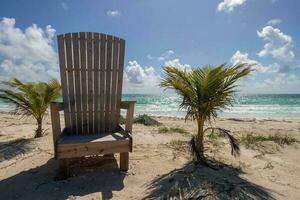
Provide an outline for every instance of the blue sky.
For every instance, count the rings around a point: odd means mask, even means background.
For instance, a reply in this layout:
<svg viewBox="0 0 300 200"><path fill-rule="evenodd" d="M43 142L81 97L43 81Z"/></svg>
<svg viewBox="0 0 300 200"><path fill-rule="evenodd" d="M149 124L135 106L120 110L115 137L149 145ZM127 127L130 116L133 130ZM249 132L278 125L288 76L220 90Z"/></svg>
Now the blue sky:
<svg viewBox="0 0 300 200"><path fill-rule="evenodd" d="M0 79L6 79L13 77L31 81L54 77L58 77L56 34L68 32L86 31L101 32L118 36L126 39L126 58L124 82L124 93L143 93L150 90L152 94L161 92L157 85L161 74L161 70L164 65L173 65L183 68L199 67L209 63L214 65L224 63L233 64L239 62L255 63L257 71L240 83L242 93L300 93L300 63L299 59L300 47L299 42L300 38L299 13L300 1L294 0L194 0L187 1L167 0L143 0L127 1L113 0L101 1L93 0L81 1L77 0L51 1L10 0L1 2L0 43Z"/></svg>

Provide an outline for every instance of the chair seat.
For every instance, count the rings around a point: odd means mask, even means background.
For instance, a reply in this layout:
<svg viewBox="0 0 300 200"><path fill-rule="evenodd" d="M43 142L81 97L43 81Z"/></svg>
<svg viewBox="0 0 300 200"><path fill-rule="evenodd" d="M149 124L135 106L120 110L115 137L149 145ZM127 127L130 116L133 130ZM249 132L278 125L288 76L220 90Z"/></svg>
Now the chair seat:
<svg viewBox="0 0 300 200"><path fill-rule="evenodd" d="M128 135L122 134L118 132L114 133L108 134L102 134L84 135L78 135L64 136L60 138L57 142L59 143L57 144L66 144L83 143L88 143L92 142L93 143L97 142L112 141L125 140L129 140L129 139Z"/></svg>
<svg viewBox="0 0 300 200"><path fill-rule="evenodd" d="M64 158L81 157L91 155L96 155L116 153L129 152L130 150L130 139L128 135L119 132L115 132L117 133L105 134L83 135L62 136L57 142L56 149L58 158Z"/></svg>

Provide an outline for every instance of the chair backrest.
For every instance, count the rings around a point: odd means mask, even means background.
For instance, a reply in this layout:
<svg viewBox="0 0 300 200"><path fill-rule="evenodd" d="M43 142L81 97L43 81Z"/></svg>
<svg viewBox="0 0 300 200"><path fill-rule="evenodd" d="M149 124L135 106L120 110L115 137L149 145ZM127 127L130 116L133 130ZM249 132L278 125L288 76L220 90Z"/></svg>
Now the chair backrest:
<svg viewBox="0 0 300 200"><path fill-rule="evenodd" d="M64 104L64 113L66 129L67 134L74 135L82 135L110 133L116 131L119 124L121 95L122 93L123 70L124 62L125 40L109 35L98 33L84 32L78 33L70 33L59 35L58 40L59 58L63 100Z"/></svg>

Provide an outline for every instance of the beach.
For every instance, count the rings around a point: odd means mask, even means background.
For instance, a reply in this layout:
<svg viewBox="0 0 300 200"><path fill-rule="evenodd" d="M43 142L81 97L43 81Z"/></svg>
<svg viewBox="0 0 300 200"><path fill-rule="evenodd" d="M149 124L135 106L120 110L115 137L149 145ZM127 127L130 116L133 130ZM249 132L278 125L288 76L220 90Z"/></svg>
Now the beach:
<svg viewBox="0 0 300 200"><path fill-rule="evenodd" d="M300 199L300 160L299 153L300 143L294 143L290 145L279 145L271 141L263 142L256 146L251 148L241 144L241 155L235 158L231 156L228 141L221 138L214 140L205 137L205 149L208 157L215 159L215 163L220 163L223 169L216 170L201 166L195 166L190 160L185 142L189 140L191 135L196 133L196 123L173 117L153 117L166 127L180 128L185 130L185 133L170 132L166 133L159 132L160 127L154 126L145 126L141 124L133 124L133 151L130 155L129 169L127 173L118 171L118 156L94 157L71 161L71 177L65 180L56 181L57 164L53 157L53 144L50 118L47 117L44 124L45 136L33 140L34 131L36 127L33 119L2 113L0 113L0 138L1 142L0 149L1 158L0 167L0 183L1 199L132 199L187 198L196 196L205 199L229 199L236 197L243 199ZM212 125L230 130L239 139L246 134L266 136L275 134L288 135L300 141L300 119L265 119L217 118Z"/></svg>

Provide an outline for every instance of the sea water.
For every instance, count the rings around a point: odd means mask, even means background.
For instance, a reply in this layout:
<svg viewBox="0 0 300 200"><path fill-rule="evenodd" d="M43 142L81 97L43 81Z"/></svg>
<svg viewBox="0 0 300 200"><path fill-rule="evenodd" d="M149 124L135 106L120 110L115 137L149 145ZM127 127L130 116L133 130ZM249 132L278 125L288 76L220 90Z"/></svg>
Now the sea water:
<svg viewBox="0 0 300 200"><path fill-rule="evenodd" d="M219 116L225 118L246 118L269 119L300 119L300 94L263 94L258 95L235 95L235 101L232 107L228 107L228 108L219 113ZM180 97L176 95L153 95L131 94L126 94L122 96L122 100L132 100L136 101L135 114L145 114L159 116L164 116L185 117L185 110L179 109L179 105L181 101ZM12 110L13 106L0 100L0 111L6 112Z"/></svg>
<svg viewBox="0 0 300 200"><path fill-rule="evenodd" d="M235 101L232 107L229 107L218 114L220 117L229 118L249 118L266 119L270 118L275 119L291 119L300 118L300 94L263 94L265 95L260 94L260 95L235 95ZM140 114L144 113L152 115L165 116L171 116L184 117L186 111L178 108L181 101L180 97L176 95L144 95L128 94L123 96L124 100L136 100L136 112Z"/></svg>

